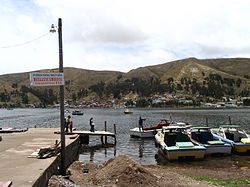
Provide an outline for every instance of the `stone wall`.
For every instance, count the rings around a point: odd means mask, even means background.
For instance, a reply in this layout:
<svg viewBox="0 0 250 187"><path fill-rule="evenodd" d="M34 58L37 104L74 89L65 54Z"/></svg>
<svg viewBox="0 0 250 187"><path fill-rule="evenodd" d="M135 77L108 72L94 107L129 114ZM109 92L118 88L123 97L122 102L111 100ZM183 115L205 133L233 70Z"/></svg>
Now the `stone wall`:
<svg viewBox="0 0 250 187"><path fill-rule="evenodd" d="M33 184L32 187L47 187L48 182L52 175L59 175L60 173L60 169L61 157L59 154L52 163ZM65 167L68 168L74 161L78 159L79 155L80 142L80 138L78 136L72 143L65 147Z"/></svg>

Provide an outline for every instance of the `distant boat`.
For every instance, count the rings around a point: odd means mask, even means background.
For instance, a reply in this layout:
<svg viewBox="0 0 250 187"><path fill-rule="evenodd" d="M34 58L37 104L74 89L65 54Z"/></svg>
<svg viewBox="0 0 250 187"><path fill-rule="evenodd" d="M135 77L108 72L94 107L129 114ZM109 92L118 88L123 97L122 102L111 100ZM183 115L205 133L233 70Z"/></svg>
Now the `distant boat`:
<svg viewBox="0 0 250 187"><path fill-rule="evenodd" d="M74 110L72 113L72 115L83 115L83 112L79 110Z"/></svg>
<svg viewBox="0 0 250 187"><path fill-rule="evenodd" d="M130 111L127 107L124 111L124 114L132 114L134 112Z"/></svg>
<svg viewBox="0 0 250 187"><path fill-rule="evenodd" d="M28 131L28 128L22 128L18 129L20 128L10 127L0 127L0 133L13 133L20 132L24 132Z"/></svg>

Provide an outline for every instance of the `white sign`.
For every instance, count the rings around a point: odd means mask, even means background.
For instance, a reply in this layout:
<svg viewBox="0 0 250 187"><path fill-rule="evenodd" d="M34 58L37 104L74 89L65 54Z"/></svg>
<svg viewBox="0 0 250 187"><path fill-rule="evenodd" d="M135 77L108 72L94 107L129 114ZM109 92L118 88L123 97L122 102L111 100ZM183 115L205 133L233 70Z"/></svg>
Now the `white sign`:
<svg viewBox="0 0 250 187"><path fill-rule="evenodd" d="M64 85L64 73L40 73L32 72L34 73L30 73L30 80L31 86L55 86Z"/></svg>

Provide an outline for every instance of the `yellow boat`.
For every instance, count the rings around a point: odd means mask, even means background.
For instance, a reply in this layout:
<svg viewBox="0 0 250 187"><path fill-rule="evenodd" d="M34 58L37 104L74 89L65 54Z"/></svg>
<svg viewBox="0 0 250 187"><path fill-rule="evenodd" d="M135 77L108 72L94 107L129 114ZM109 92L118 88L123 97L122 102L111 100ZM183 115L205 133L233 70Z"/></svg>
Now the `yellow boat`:
<svg viewBox="0 0 250 187"><path fill-rule="evenodd" d="M237 125L229 125L225 126L221 126L218 130L213 130L213 134L218 138L223 141L231 144L233 148L233 151L237 153L241 153L250 155L250 139L247 133Z"/></svg>

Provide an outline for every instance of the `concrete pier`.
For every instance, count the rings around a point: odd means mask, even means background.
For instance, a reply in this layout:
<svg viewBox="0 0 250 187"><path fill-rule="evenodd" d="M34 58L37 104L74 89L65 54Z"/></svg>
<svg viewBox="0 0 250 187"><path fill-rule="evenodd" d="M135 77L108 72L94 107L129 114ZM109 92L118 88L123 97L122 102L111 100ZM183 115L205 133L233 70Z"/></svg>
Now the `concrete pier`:
<svg viewBox="0 0 250 187"><path fill-rule="evenodd" d="M0 141L0 181L12 181L12 186L24 187L35 186L46 186L48 180L52 174L57 174L58 170L58 165L60 165L60 156L54 156L50 158L42 159L32 158L28 158L29 154L30 155L38 149L43 147L54 146L56 141L60 142L60 135L53 132L60 130L53 128L34 128L27 131L28 132L16 133L4 134L0 134L2 137L2 141ZM75 157L78 153L79 145L80 145L78 136L74 135L67 135L66 138L66 166L68 166L74 161Z"/></svg>

